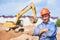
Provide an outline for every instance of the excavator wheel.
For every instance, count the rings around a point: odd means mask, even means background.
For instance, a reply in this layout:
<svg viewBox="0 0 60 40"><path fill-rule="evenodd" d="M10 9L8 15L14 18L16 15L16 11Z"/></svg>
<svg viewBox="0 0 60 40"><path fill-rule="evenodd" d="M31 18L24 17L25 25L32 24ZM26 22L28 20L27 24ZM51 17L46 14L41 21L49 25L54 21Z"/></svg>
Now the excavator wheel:
<svg viewBox="0 0 60 40"><path fill-rule="evenodd" d="M16 33L19 32L23 32L24 30L24 28L23 27L19 27L14 30Z"/></svg>
<svg viewBox="0 0 60 40"><path fill-rule="evenodd" d="M5 28L6 33L7 32L11 30L11 28Z"/></svg>

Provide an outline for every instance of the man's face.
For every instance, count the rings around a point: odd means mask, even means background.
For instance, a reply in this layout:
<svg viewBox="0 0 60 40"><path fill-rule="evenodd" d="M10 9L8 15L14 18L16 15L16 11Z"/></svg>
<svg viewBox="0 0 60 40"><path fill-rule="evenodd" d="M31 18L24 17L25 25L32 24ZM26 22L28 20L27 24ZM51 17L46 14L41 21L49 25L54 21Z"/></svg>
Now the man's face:
<svg viewBox="0 0 60 40"><path fill-rule="evenodd" d="M47 23L50 17L50 15L46 14L44 15L42 15L42 19L44 23Z"/></svg>

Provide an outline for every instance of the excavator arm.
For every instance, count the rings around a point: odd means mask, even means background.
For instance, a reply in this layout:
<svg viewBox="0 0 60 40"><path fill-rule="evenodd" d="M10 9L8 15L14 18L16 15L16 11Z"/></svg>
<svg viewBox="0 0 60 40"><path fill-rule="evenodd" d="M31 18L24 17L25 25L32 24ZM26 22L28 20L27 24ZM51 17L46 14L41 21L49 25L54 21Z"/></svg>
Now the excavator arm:
<svg viewBox="0 0 60 40"><path fill-rule="evenodd" d="M36 11L34 3L31 3L30 6L25 7L24 9L20 11L16 17L16 21L15 24L16 24L18 20L19 20L21 16L31 9L32 9L33 14L34 16L33 15L35 21L36 19Z"/></svg>

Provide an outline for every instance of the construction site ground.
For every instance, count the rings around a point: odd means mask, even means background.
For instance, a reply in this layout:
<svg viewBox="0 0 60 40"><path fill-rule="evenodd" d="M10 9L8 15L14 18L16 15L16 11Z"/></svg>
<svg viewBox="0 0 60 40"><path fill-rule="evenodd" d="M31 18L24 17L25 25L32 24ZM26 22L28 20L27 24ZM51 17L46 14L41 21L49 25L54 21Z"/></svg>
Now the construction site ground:
<svg viewBox="0 0 60 40"><path fill-rule="evenodd" d="M20 36L22 33L21 32L15 33L14 30L12 30L8 32L7 32L3 30L1 30L5 28L1 26L3 25L0 25L0 40L11 40L9 39L14 38ZM57 39L58 40L60 40L60 32L59 34L60 28L58 27Z"/></svg>

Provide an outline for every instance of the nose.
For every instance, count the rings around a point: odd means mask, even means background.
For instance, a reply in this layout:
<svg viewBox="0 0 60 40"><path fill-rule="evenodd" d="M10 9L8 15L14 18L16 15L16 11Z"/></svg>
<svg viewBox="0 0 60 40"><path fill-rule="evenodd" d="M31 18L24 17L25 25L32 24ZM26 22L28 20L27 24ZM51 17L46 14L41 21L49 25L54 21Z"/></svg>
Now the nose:
<svg viewBox="0 0 60 40"><path fill-rule="evenodd" d="M45 19L47 18L43 17L44 20L47 20Z"/></svg>

